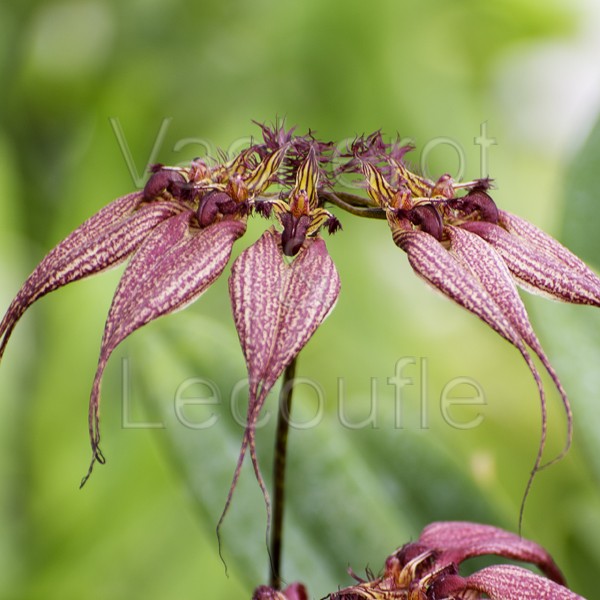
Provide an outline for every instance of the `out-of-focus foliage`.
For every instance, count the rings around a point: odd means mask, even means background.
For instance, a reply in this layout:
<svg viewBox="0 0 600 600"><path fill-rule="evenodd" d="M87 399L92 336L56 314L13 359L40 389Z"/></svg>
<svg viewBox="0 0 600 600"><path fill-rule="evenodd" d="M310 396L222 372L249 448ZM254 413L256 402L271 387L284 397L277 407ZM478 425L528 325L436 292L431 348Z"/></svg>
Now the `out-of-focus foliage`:
<svg viewBox="0 0 600 600"><path fill-rule="evenodd" d="M419 150L410 159L433 175L463 167L466 178L489 174L497 180L497 204L559 234L593 266L600 267L598 248L582 241L597 238L595 165L600 156L591 143L564 182L565 157L524 142L512 126L498 75L539 45L564 44L577 37L584 15L576 7L533 0L318 2L107 2L16 2L0 4L0 309L4 309L31 269L50 247L109 200L142 184L147 162L177 163L246 141L259 130L250 122L284 116L302 132L311 127L324 139L341 140L376 129L413 137ZM261 496L249 468L245 473L222 533L230 575L227 579L217 554L214 527L226 496L242 434L231 407L244 414L244 367L228 306L225 278L192 307L136 333L111 359L104 384L103 426L107 461L82 492L76 488L88 465L87 402L104 320L119 273L109 273L48 296L18 326L0 371L0 596L15 599L242 598L266 579L265 516ZM291 430L284 577L305 580L316 597L350 581L344 571L374 565L434 519L471 519L515 529L521 497L540 437L536 389L517 353L475 320L418 282L382 224L339 214L345 230L327 242L343 282L339 304L299 359L299 386L293 415L301 426ZM570 392L575 414L576 442L567 459L538 475L526 507L524 534L550 549L575 591L593 598L600 561L600 499L597 456L597 314L591 309L551 305L530 301L534 322ZM549 456L561 448L565 427L557 398L552 397ZM264 471L270 466L275 398L267 406L272 418L258 434ZM441 406L442 394L449 398L484 398L485 404ZM490 144L485 167L476 142L486 122ZM263 222L251 224L248 244L259 235Z"/></svg>

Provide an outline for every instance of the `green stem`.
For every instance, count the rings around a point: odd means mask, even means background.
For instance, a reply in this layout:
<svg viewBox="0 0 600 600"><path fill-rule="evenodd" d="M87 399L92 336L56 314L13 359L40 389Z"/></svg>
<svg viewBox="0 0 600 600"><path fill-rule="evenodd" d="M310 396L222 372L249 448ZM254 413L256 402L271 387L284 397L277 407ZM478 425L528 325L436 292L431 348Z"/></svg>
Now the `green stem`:
<svg viewBox="0 0 600 600"><path fill-rule="evenodd" d="M271 586L278 591L281 587L281 567L284 507L285 501L285 475L290 414L292 405L293 381L295 376L296 356L285 370L279 398L278 416L275 443L273 474L273 484L274 488L273 501L273 516L270 545L271 565Z"/></svg>
<svg viewBox="0 0 600 600"><path fill-rule="evenodd" d="M386 212L380 208L368 206L357 206L347 201L357 199L361 200L365 203L365 200L357 196L343 194L344 198L340 197L341 195L331 192L320 192L319 195L323 200L332 204L356 216L378 219L386 219Z"/></svg>

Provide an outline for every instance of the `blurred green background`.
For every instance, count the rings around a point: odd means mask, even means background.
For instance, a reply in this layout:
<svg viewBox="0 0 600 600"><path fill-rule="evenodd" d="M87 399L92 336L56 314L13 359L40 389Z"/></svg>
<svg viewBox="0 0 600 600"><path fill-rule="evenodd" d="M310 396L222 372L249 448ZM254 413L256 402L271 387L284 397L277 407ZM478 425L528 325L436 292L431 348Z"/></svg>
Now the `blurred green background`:
<svg viewBox="0 0 600 600"><path fill-rule="evenodd" d="M110 200L142 184L147 162L181 163L219 148L237 147L259 131L251 120L272 121L278 116L325 139L342 140L378 129L414 139L417 149L410 158L435 178L442 173L495 177L497 202L558 236L594 266L600 267L596 176L600 162L600 133L590 134L600 106L597 29L600 19L594 2L523 0L431 0L192 2L75 0L0 3L0 310L7 306L26 276L51 246ZM227 494L243 431L232 416L232 401L243 415L245 370L232 321L224 276L196 305L138 331L113 355L103 383L103 448L108 460L81 492L77 486L88 465L87 402L106 314L121 269L51 294L29 312L15 332L0 371L0 598L23 600L249 598L254 585L266 582L265 510L251 470L247 464L222 534L229 577L219 561L214 528ZM518 353L477 320L432 292L416 279L382 224L339 214L345 230L327 242L342 279L343 291L335 311L301 355L295 414L299 427L291 431L284 578L306 581L315 599L350 582L346 568L378 570L394 548L415 537L428 521L471 518L515 530L522 494L539 442L540 418L535 386ZM571 396L575 418L575 443L567 458L538 475L526 506L523 533L549 548L578 594L595 598L600 567L600 505L599 316L592 308L569 307L527 297L532 320ZM548 458L563 447L565 422L555 393L551 391ZM261 460L269 480L273 417L259 433ZM453 397L482 395L486 404L440 408L443 391ZM265 224L255 223L236 252L257 238ZM398 374L411 380L398 395L389 380ZM201 403L218 393L218 404Z"/></svg>

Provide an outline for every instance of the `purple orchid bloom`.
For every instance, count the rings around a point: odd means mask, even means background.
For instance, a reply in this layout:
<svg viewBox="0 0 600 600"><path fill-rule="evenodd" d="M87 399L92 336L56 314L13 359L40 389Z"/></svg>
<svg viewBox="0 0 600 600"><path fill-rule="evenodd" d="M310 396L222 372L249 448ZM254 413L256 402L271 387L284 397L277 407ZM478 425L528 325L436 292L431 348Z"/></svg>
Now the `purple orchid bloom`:
<svg viewBox="0 0 600 600"><path fill-rule="evenodd" d="M255 428L259 413L269 393L279 377L312 336L334 307L340 291L340 279L323 239L317 234L322 225L328 225L330 233L340 227L334 216L318 206L319 171L315 153L310 149L298 168L295 183L286 200L276 200L262 206L263 213L269 213L271 206L284 230L280 233L273 228L266 231L258 241L240 255L233 265L229 285L234 319L249 372L249 400L245 435L230 491L219 525L227 512L241 469L246 450L249 449L256 476L264 496L270 524L270 504L269 497L257 460L255 444Z"/></svg>
<svg viewBox="0 0 600 600"><path fill-rule="evenodd" d="M383 576L369 581L359 580L358 584L329 595L330 600L358 600L362 599L379 600L478 600L482 598L497 600L585 600L566 587L563 575L547 551L540 546L515 534L491 526L465 522L438 522L427 525L417 541L406 544L387 558ZM489 566L467 576L459 575L459 565L467 559L485 555L494 555L535 565L544 575L538 575L523 567L507 564Z"/></svg>
<svg viewBox="0 0 600 600"><path fill-rule="evenodd" d="M270 185L283 161L287 147L261 153L254 145L231 161L211 167L198 159L187 169L156 166L144 190L117 199L90 218L47 254L26 281L9 307L0 325L0 358L14 328L25 311L39 298L67 284L100 272L131 257L117 289L107 318L90 399L89 427L93 459L81 485L87 481L96 461L103 463L104 458L100 448L99 410L102 376L110 355L125 338L142 326L159 317L181 309L197 299L220 275L228 262L234 242L245 233L247 216L255 199Z"/></svg>
<svg viewBox="0 0 600 600"><path fill-rule="evenodd" d="M572 415L567 395L532 327L516 286L566 302L600 306L600 278L561 244L525 220L497 208L489 193L489 179L457 184L447 174L433 182L410 171L402 160L409 147L384 143L380 132L355 140L342 170L362 174L371 201L353 195L351 205L326 190L333 186L326 170L332 159L332 144L319 142L311 135L300 137L278 125L273 128L261 125L264 143L252 145L232 159L213 164L197 159L188 168L155 166L144 190L118 198L85 222L48 253L21 287L0 323L0 360L17 322L35 301L60 287L98 273L129 259L110 306L90 397L89 420L92 459L82 485L87 481L96 462L105 463L100 447L100 399L103 374L114 349L133 332L157 318L180 310L200 297L225 269L236 241L245 234L249 216L275 217L277 222L235 260L228 285L233 315L249 377L248 411L239 457L217 532L226 514L247 452L262 491L270 524L270 500L257 460L255 428L268 393L335 306L341 281L319 230L325 226L330 234L341 228L339 220L322 206L328 200L355 214L386 219L395 244L405 251L413 270L431 286L481 319L521 353L537 385L541 407L541 439L519 514L537 472L566 454L572 438ZM565 589L562 575L548 554L539 546L496 528L466 523L435 523L426 528L417 542L405 545L388 559L384 576L329 596L332 600L357 598L425 600L494 598L500 600L539 598L574 600L580 597ZM538 358L560 394L568 420L567 442L559 457L543 463L547 421L545 390L532 353ZM546 577L512 565L492 566L464 578L457 569L463 560L488 553L537 564ZM303 585L293 584L281 592L264 586L255 590L255 600L305 600L308 596Z"/></svg>
<svg viewBox="0 0 600 600"><path fill-rule="evenodd" d="M582 261L549 235L523 219L499 209L487 192L490 186L489 179L455 185L448 174L434 182L413 173L401 162L402 152L378 141L370 146L363 143L353 158L365 177L368 192L373 201L385 211L394 242L405 251L415 273L437 290L477 316L518 349L529 367L538 388L541 407L541 434L539 448L526 488L520 515L521 520L525 501L537 471L561 458L568 451L572 437L572 414L567 394L536 336L516 286L565 302L600 306L600 278ZM530 350L538 357L560 394L567 418L567 433L565 447L559 456L543 464L547 425L546 397L540 375L530 355ZM460 189L467 189L467 194L461 197L455 196Z"/></svg>
<svg viewBox="0 0 600 600"><path fill-rule="evenodd" d="M234 317L249 372L250 388L247 425L234 478L223 515L227 512L247 448L268 507L268 497L256 458L254 429L261 407L273 385L331 311L339 295L339 277L318 230L325 224L331 233L340 227L335 217L318 205L320 165L326 146L310 138L294 137L282 127L262 127L264 143L251 146L232 160L213 165L197 159L187 168L155 166L144 190L115 200L81 225L46 256L22 286L0 324L0 358L16 324L29 306L46 294L72 282L100 272L129 258L109 309L90 398L89 421L92 459L82 485L87 481L96 462L106 462L100 447L100 402L102 377L109 359L116 347L133 332L156 318L182 309L199 298L223 272L236 240L245 233L247 218L254 211L266 217L273 208L283 232L271 228L235 261L230 280L230 292ZM294 175L293 184L286 198L264 195L271 184L284 185Z"/></svg>
<svg viewBox="0 0 600 600"><path fill-rule="evenodd" d="M377 578L368 572L368 579L362 579L349 570L358 583L326 596L331 600L478 600L486 598L493 600L586 600L567 588L564 576L548 552L539 545L520 536L492 526L468 522L436 522L426 526L417 540L404 545L387 558L383 574ZM490 555L534 565L541 571L541 575L523 567L512 564L498 564L483 568L468 576L459 575L459 566L467 559ZM261 586L254 591L253 600L303 600L309 597L303 584L294 583L281 592L267 586Z"/></svg>

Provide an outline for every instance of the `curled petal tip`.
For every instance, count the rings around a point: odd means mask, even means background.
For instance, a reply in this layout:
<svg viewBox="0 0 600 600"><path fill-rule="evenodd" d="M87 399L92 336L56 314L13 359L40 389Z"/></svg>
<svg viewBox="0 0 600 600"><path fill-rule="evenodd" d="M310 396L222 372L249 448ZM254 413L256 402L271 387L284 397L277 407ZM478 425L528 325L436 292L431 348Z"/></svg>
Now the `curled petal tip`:
<svg viewBox="0 0 600 600"><path fill-rule="evenodd" d="M236 220L222 221L203 229L190 229L191 210L172 217L157 226L140 247L126 268L117 289L107 318L100 352L100 356L90 398L89 413L90 433L93 455L92 465L99 457L100 428L99 409L102 377L109 358L116 347L129 335L150 321L178 310L197 299L223 271L229 259L233 244L245 232L245 223Z"/></svg>
<svg viewBox="0 0 600 600"><path fill-rule="evenodd" d="M450 563L458 564L470 558L489 554L493 554L533 564L540 568L547 577L560 584L564 584L564 576L548 552L541 546L516 534L491 525L462 521L444 521L431 523L424 528L417 543L421 547L425 547L437 552L440 560Z"/></svg>

